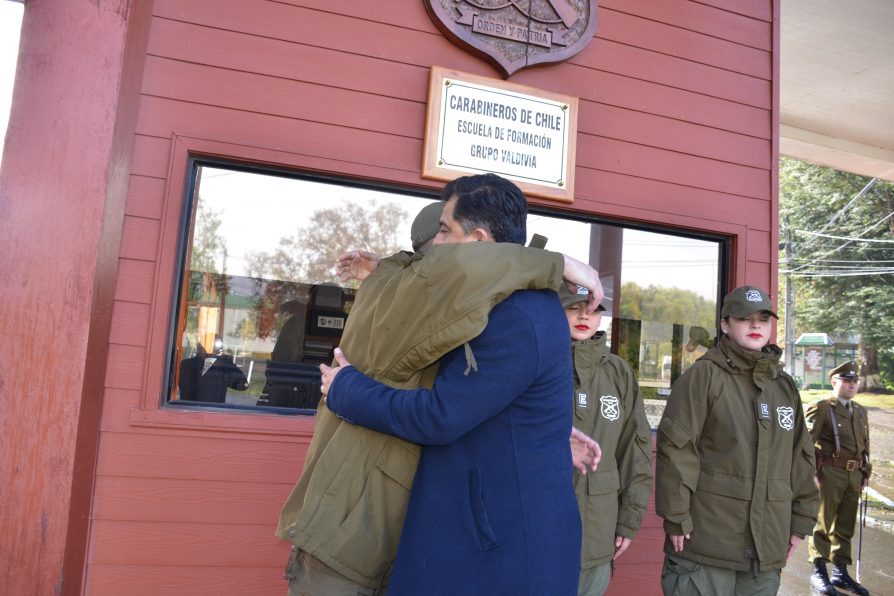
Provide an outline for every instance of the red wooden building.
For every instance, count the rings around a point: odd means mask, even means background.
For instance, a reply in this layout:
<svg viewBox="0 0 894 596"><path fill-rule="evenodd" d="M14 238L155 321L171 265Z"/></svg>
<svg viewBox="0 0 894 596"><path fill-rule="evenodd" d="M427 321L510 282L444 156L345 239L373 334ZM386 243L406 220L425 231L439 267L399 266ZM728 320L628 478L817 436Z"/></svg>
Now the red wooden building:
<svg viewBox="0 0 894 596"><path fill-rule="evenodd" d="M26 3L18 74L0 181L0 295L2 420L0 424L0 592L7 594L281 594L288 546L273 535L279 509L298 476L314 426L312 368L330 355L353 298L353 288L333 285L331 254L341 240L376 240L378 250L408 248L408 222L444 183L421 177L430 68L438 66L501 80L493 66L451 43L433 23L421 1L261 0L140 0L41 2ZM573 203L533 198L530 230L550 236L550 247L588 260L600 270L613 299L610 321L613 345L636 367L655 417L671 383L692 358L683 348L690 328L717 326L718 297L743 282L776 290L779 1L775 0L601 0L595 36L583 51L565 61L516 72L508 82L579 99ZM662 530L651 512L638 539L618 565L612 593L659 594ZM278 399L273 352L291 317L300 322L299 353L290 357L292 401ZM189 360L198 365L197 379L226 364L213 386L185 389ZM377 223L377 231L346 227L338 214L350 220Z"/></svg>

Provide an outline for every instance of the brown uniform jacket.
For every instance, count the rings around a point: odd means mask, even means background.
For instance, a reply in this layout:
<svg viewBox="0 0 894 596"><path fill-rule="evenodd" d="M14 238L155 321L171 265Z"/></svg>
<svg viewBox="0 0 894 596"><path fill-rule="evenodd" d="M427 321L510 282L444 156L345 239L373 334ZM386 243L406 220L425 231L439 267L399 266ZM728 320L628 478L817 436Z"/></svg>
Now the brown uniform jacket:
<svg viewBox="0 0 894 596"><path fill-rule="evenodd" d="M667 535L692 534L679 557L707 565L747 572L756 560L761 571L784 567L790 535L805 536L811 532L817 519L818 492L814 482L814 456L798 392L793 381L779 366L779 348L768 345L763 352L746 351L724 336L674 383L657 434L656 511L663 518ZM665 553L675 554L669 540L665 540Z"/></svg>
<svg viewBox="0 0 894 596"><path fill-rule="evenodd" d="M476 337L485 328L491 308L518 289L559 288L564 270L563 256L557 253L510 244L483 242L433 247L426 258L401 253L385 261L362 283L341 339L341 350L356 369L395 388L430 387L436 375L437 361L448 352ZM340 420L321 402L302 475L282 509L277 534L353 581L371 588L379 587L395 556L420 452L420 446Z"/></svg>
<svg viewBox="0 0 894 596"><path fill-rule="evenodd" d="M582 518L583 538L581 568L585 569L610 562L614 554L615 535L633 539L639 529L652 491L651 432L645 412L643 398L634 372L624 359L609 352L606 345L606 334L600 331L592 340L572 342L572 349L575 374L573 425L600 443L602 455L597 471L584 475L574 473L575 490Z"/></svg>
<svg viewBox="0 0 894 596"><path fill-rule="evenodd" d="M868 415L865 408L851 400L852 412L839 403L835 396L820 400L809 406L806 412L806 419L816 452L818 471L822 466L822 458L836 457L838 461L858 460L862 462L862 470L867 478L871 475L871 464L869 460L869 438ZM837 425L840 450L836 453L835 431L831 412L833 412Z"/></svg>

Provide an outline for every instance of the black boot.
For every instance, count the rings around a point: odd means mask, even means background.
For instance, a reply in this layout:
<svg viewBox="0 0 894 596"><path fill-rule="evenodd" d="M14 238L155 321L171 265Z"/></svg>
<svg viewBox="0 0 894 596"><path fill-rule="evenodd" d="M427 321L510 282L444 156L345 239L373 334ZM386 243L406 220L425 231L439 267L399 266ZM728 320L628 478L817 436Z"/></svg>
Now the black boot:
<svg viewBox="0 0 894 596"><path fill-rule="evenodd" d="M869 596L869 591L851 577L848 573L846 565L842 564L834 564L831 577L831 584L836 587L850 592L859 596Z"/></svg>
<svg viewBox="0 0 894 596"><path fill-rule="evenodd" d="M811 586L815 592L827 596L836 596L840 595L830 581L825 562L817 559L814 563L814 571L810 579Z"/></svg>

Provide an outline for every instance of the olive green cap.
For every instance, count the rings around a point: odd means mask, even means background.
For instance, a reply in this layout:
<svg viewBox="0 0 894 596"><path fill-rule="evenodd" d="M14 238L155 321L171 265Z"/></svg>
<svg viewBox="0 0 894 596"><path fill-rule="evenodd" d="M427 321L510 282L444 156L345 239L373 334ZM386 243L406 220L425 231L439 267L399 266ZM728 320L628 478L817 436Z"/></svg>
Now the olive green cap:
<svg viewBox="0 0 894 596"><path fill-rule="evenodd" d="M420 247L430 240L433 239L440 229L440 219L443 209L444 201L436 201L421 209L414 220L411 226L411 239L413 250L418 251Z"/></svg>
<svg viewBox="0 0 894 596"><path fill-rule="evenodd" d="M831 370L829 373L830 378L838 377L848 379L859 378L859 367L855 361L848 361Z"/></svg>
<svg viewBox="0 0 894 596"><path fill-rule="evenodd" d="M732 291L724 299L720 317L724 319L731 316L738 318L743 318L757 312L761 312L765 311L778 320L778 316L774 310L769 296L759 288L752 286L741 286Z"/></svg>
<svg viewBox="0 0 894 596"><path fill-rule="evenodd" d="M580 302L585 302L589 301L589 291L587 288L580 286L577 287L577 291L573 293L567 289L566 285L563 283L560 287L558 292L563 308L573 305ZM605 302L611 300L606 297L604 297L602 302L598 305L597 310L606 311Z"/></svg>

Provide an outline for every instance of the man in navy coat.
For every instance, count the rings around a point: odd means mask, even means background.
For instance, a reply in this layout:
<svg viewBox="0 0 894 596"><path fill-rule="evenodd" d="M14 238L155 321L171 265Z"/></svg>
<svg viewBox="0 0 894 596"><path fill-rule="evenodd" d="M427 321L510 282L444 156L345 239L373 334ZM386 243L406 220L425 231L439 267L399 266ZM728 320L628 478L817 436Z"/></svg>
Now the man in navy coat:
<svg viewBox="0 0 894 596"><path fill-rule="evenodd" d="M336 354L340 367L321 366L328 408L346 420L423 445L388 595L573 595L577 594L581 539L580 519L573 490L570 446L572 373L567 322L555 291L518 291L492 309L486 329L478 337L443 357L433 389L396 390L369 378L350 366L347 355ZM460 178L444 208L437 243L483 241L524 243L527 203L517 186L494 175Z"/></svg>

